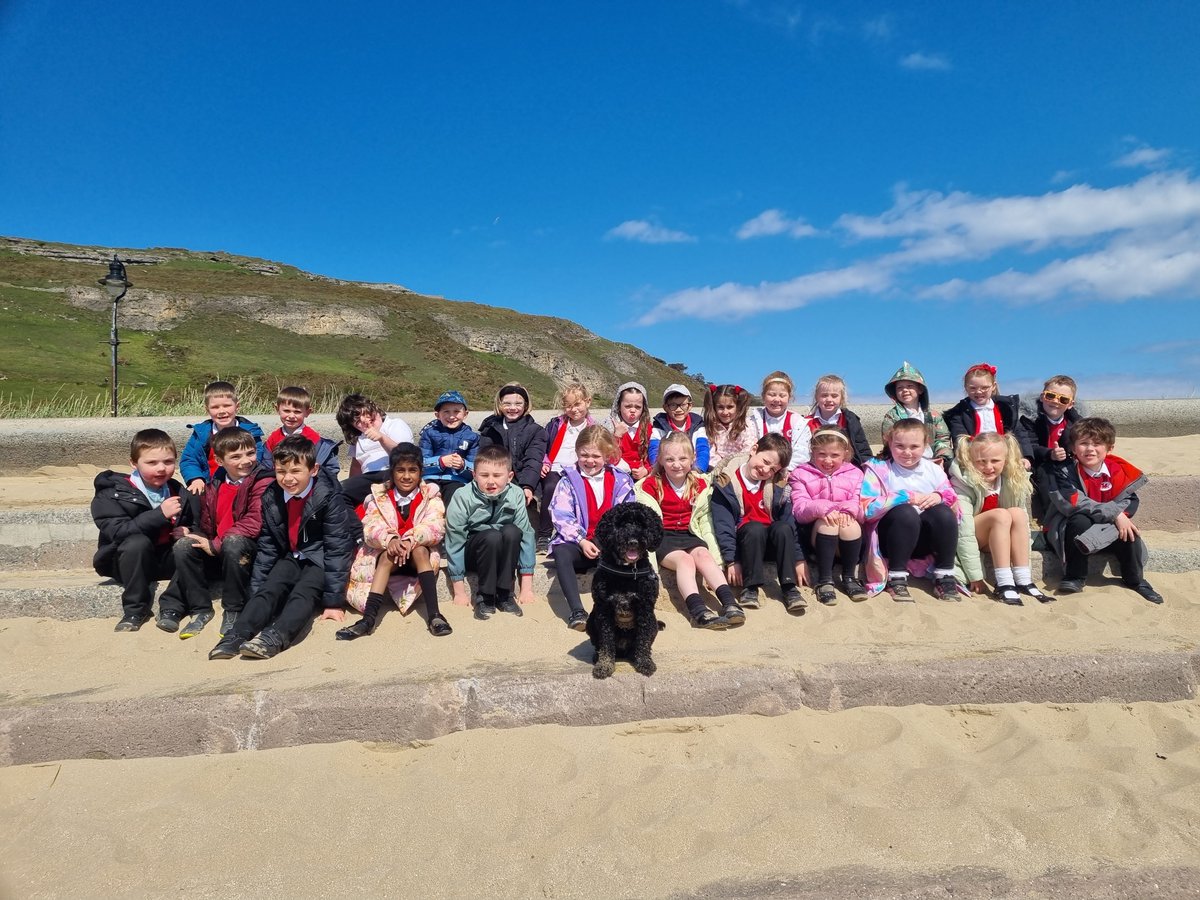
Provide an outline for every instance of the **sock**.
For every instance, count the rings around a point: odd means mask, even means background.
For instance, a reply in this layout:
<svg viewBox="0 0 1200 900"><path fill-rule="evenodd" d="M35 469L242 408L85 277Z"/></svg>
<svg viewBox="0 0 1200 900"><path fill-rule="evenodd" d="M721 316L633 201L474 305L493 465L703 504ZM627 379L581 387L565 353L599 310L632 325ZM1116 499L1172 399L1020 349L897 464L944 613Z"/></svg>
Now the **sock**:
<svg viewBox="0 0 1200 900"><path fill-rule="evenodd" d="M719 585L715 590L715 594L723 606L735 603L735 598L732 588L727 585Z"/></svg>
<svg viewBox="0 0 1200 900"><path fill-rule="evenodd" d="M376 622L382 604L386 599L386 595L379 593L372 592L368 594L363 613L363 620L369 627L373 628Z"/></svg>
<svg viewBox="0 0 1200 900"><path fill-rule="evenodd" d="M1012 571L1014 578L1016 584L1025 585L1033 584L1033 580L1030 566L1013 566Z"/></svg>
<svg viewBox="0 0 1200 900"><path fill-rule="evenodd" d="M838 545L843 577L845 579L855 578L861 556L862 537L852 539L839 539Z"/></svg>
<svg viewBox="0 0 1200 900"><path fill-rule="evenodd" d="M817 566L817 584L831 583L834 559L839 543L836 535L818 533L815 538L815 547Z"/></svg>
<svg viewBox="0 0 1200 900"><path fill-rule="evenodd" d="M933 575L935 578L948 577L954 577L954 568L933 568Z"/></svg>
<svg viewBox="0 0 1200 900"><path fill-rule="evenodd" d="M994 570L995 580L997 587L1014 586L1016 582L1014 580L1014 569L1005 567L996 567Z"/></svg>
<svg viewBox="0 0 1200 900"><path fill-rule="evenodd" d="M908 574L907 571L897 571L889 570L888 575L889 580L907 581Z"/></svg>
<svg viewBox="0 0 1200 900"><path fill-rule="evenodd" d="M706 607L701 598L699 593L692 593L685 598L685 605L691 618L697 619L706 611Z"/></svg>
<svg viewBox="0 0 1200 900"><path fill-rule="evenodd" d="M437 595L437 573L433 570L418 573L418 581L420 586L421 596L424 600L429 619L439 615L439 609Z"/></svg>

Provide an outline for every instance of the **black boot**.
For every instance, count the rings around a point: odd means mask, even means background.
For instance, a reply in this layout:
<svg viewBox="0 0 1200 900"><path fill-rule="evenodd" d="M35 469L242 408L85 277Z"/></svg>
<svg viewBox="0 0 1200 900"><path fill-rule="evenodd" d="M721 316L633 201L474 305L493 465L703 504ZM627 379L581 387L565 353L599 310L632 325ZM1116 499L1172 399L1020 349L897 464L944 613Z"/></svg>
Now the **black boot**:
<svg viewBox="0 0 1200 900"><path fill-rule="evenodd" d="M336 640L354 640L360 637L371 635L375 629L377 619L382 603L385 598L382 594L372 592L368 594L362 618L358 621L336 632L335 636Z"/></svg>

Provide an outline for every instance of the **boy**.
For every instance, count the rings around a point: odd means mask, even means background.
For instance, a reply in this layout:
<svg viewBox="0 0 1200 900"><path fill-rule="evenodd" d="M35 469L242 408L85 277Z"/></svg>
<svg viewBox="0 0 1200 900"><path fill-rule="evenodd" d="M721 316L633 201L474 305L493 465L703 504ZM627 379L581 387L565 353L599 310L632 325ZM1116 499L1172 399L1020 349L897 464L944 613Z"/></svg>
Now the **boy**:
<svg viewBox="0 0 1200 900"><path fill-rule="evenodd" d="M304 422L311 413L311 396L308 390L299 386L287 386L278 392L275 408L282 425L264 439L266 458L262 461L267 468L271 467L271 454L277 445L285 438L299 433L310 439L317 448L317 462L322 472L337 482L340 470L337 452L341 443L323 437Z"/></svg>
<svg viewBox="0 0 1200 900"><path fill-rule="evenodd" d="M1033 437L1033 458L1035 469L1049 462L1062 462L1067 457L1067 451L1062 440L1067 428L1079 420L1081 415L1074 409L1077 390L1076 382L1067 375L1055 375L1046 381L1038 400L1038 413L1035 420L1023 415L1021 422Z"/></svg>
<svg viewBox="0 0 1200 900"><path fill-rule="evenodd" d="M448 504L456 491L472 479L472 471L479 446L479 436L465 421L467 407L465 399L459 391L451 390L440 395L435 405L435 419L422 428L419 439L424 465L423 478L439 487L444 504Z"/></svg>
<svg viewBox="0 0 1200 900"><path fill-rule="evenodd" d="M298 435L282 439L273 453L276 484L269 487L262 497L262 527L251 582L251 597L231 629L209 653L209 659L228 659L240 653L244 658L271 658L292 644L316 611L324 607L322 618L343 621L342 603L351 562L362 529L339 495L337 486L318 476L315 445L308 438Z"/></svg>
<svg viewBox="0 0 1200 900"><path fill-rule="evenodd" d="M791 457L791 443L780 434L768 433L759 438L750 453L732 456L716 471L710 506L714 530L729 585L742 587L739 605L744 608L760 608L759 591L764 582L763 563L768 556L775 562L783 602L788 612L801 613L807 605L795 581L797 559L803 559L793 515L791 494L786 481L776 480L780 472L786 470Z"/></svg>
<svg viewBox="0 0 1200 900"><path fill-rule="evenodd" d="M251 433L259 447L258 454L261 462L265 457L261 445L263 433L258 425L238 415L238 402L234 385L224 381L215 381L205 387L204 398L208 419L189 427L192 431L180 460L180 470L188 491L194 494L202 494L216 472L218 464L211 450L211 439L216 432L236 425Z"/></svg>
<svg viewBox="0 0 1200 900"><path fill-rule="evenodd" d="M518 616L523 615L520 605L513 600L514 569L520 572L520 604L533 602L532 585L535 558L535 534L528 518L523 490L512 482L513 472L509 454L502 446L492 445L481 449L475 459L473 483L469 488L456 492L447 507L445 545L448 572L453 586L453 601L459 605L469 605L464 578L468 570L476 572L479 579L479 595L475 604L475 619L486 620L498 610Z"/></svg>
<svg viewBox="0 0 1200 900"><path fill-rule="evenodd" d="M169 578L173 571L172 544L182 528L195 523L198 517L197 499L172 478L176 467L177 448L168 434L158 429L144 429L134 434L129 455L133 470L128 476L108 470L97 475L94 481L95 494L90 510L99 532L98 548L92 563L97 574L115 579L125 587L122 596L123 616L114 629L118 632L135 632L151 617L153 594L151 585L155 580ZM159 627L170 632L177 630L184 613L183 601L173 584L161 595Z"/></svg>
<svg viewBox="0 0 1200 900"><path fill-rule="evenodd" d="M261 505L263 494L273 482L272 472L258 464L255 440L246 429L235 427L219 431L212 440L213 452L220 466L210 488L202 495L199 527L194 532L184 528L174 550L176 582L187 609L194 619L180 631L180 638L189 638L198 633L214 617L210 587L213 582L223 585L221 635L229 634L246 602L258 536L262 525Z"/></svg>
<svg viewBox="0 0 1200 900"><path fill-rule="evenodd" d="M1115 428L1107 419L1080 418L1066 433L1065 443L1073 457L1051 462L1047 469L1052 480L1044 526L1048 538L1063 562L1064 574L1058 590L1061 595L1083 591L1088 569L1087 555L1105 550L1111 550L1117 557L1122 581L1150 603L1161 604L1164 598L1143 578L1143 567L1149 551L1131 519L1140 504L1135 491L1149 481L1143 473L1126 461L1112 454L1116 439Z"/></svg>
<svg viewBox="0 0 1200 900"><path fill-rule="evenodd" d="M709 471L709 445L702 415L690 412L692 401L690 392L687 387L681 384L671 384L663 394L663 404L664 412L655 415L652 421L652 431L648 449L650 463L656 462L659 444L663 438L672 431L685 433L691 438L695 454L694 469L702 473Z"/></svg>

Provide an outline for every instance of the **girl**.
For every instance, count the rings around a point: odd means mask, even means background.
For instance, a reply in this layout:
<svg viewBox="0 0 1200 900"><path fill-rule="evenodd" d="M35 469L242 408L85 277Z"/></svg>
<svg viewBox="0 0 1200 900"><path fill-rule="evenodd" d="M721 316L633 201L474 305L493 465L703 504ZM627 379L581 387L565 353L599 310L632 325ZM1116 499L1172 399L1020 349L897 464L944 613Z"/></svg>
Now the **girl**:
<svg viewBox="0 0 1200 900"><path fill-rule="evenodd" d="M794 383L788 375L781 371L775 371L765 377L760 388L764 406L754 408L749 415L748 424L756 439L767 433L781 433L792 445L792 457L787 469L789 473L802 463L809 460L809 434L803 423L803 415L788 410L794 394Z"/></svg>
<svg viewBox="0 0 1200 900"><path fill-rule="evenodd" d="M555 401L563 410L562 415L554 417L544 428L546 449L540 470L541 478L541 510L537 539L537 551L545 553L548 549L553 526L550 514L550 501L564 470L576 462L575 447L578 436L585 427L596 424L589 413L592 396L589 390L579 382L571 382L561 388Z"/></svg>
<svg viewBox="0 0 1200 900"><path fill-rule="evenodd" d="M844 380L836 374L828 374L821 377L814 387L812 408L806 422L810 434L815 434L820 428L832 426L842 429L850 440L852 452L851 462L860 468L873 454L859 418L856 414L845 408L847 401L847 392Z"/></svg>
<svg viewBox="0 0 1200 900"><path fill-rule="evenodd" d="M710 447L710 471L718 468L723 460L749 451L755 440L755 434L748 426L750 394L738 385L709 385L704 398L704 424Z"/></svg>
<svg viewBox="0 0 1200 900"><path fill-rule="evenodd" d="M343 398L336 413L336 419L349 448L351 463L347 479L342 485L343 496L348 506L356 512L375 484L385 484L389 479L389 454L399 443L413 443L413 434L406 422L398 418L389 418L375 402L356 392Z"/></svg>
<svg viewBox="0 0 1200 900"><path fill-rule="evenodd" d="M750 452L731 457L714 477L711 505L713 527L729 585L742 587L739 605L744 608L760 608L759 591L764 582L763 562L768 559L775 564L782 600L789 613L803 614L807 605L797 585L795 572L799 549L795 524L791 512L791 497L781 473L790 459L791 445L781 434L767 434L758 439Z"/></svg>
<svg viewBox="0 0 1200 900"><path fill-rule="evenodd" d="M861 556L863 515L861 499L864 472L850 462L853 451L849 438L839 427L821 427L811 439L811 460L793 471L790 479L793 514L807 545L814 547L817 568L816 591L818 602L833 606L836 602L833 575L834 556L842 560L842 586L845 593L855 602L867 599L868 593L856 575Z"/></svg>
<svg viewBox="0 0 1200 900"><path fill-rule="evenodd" d="M1000 396L996 376L997 368L985 362L970 366L964 376L964 386L967 396L944 414L953 446L957 448L959 439L964 436L973 437L981 433L995 432L1001 434L1012 433L1018 442L1023 460L1023 467L1028 471L1032 468L1033 452L1032 438L1019 419L1020 395Z"/></svg>
<svg viewBox="0 0 1200 900"><path fill-rule="evenodd" d="M973 592L987 591L979 551L988 548L992 558L996 583L996 599L1010 605L1022 605L1021 593L1045 602L1053 599L1040 591L1033 582L1030 566L1031 538L1027 505L1033 492L1030 477L1022 465L1019 447L1013 435L986 432L972 440L960 439L955 460L950 471L953 486L960 499L962 514L958 542L958 560Z"/></svg>
<svg viewBox="0 0 1200 900"><path fill-rule="evenodd" d="M426 607L428 631L435 636L447 636L453 630L439 611L436 587L440 558L435 548L443 539L445 528L445 510L437 486L421 481L422 457L420 449L412 443L400 443L389 454L389 483L372 485L371 495L366 501L363 522L363 540L352 563L346 597L349 604L364 615L359 621L337 632L336 640L353 640L373 633L382 605L390 596L402 613L407 612L416 600L418 586Z"/></svg>
<svg viewBox="0 0 1200 900"><path fill-rule="evenodd" d="M865 467L861 499L870 549L867 563L868 591L873 595L886 587L896 601L912 601L906 582L910 572L920 577L932 569L935 595L941 600L954 601L959 599L954 567L958 536L959 506L956 495L941 467L923 456L928 437L924 424L917 419L904 419L895 423L885 437L890 459L870 460Z"/></svg>
<svg viewBox="0 0 1200 900"><path fill-rule="evenodd" d="M649 447L652 427L646 390L639 382L626 382L618 388L605 427L615 435L619 444L620 457L619 468L630 473L634 480L640 480L650 473Z"/></svg>
<svg viewBox="0 0 1200 900"><path fill-rule="evenodd" d="M530 400L527 388L516 382L501 386L496 395L494 413L485 418L480 427L480 448L492 445L501 445L510 452L514 473L514 480L524 491L527 507L534 503L534 495L541 477L541 468L546 449L544 429L537 424L529 413Z"/></svg>
<svg viewBox="0 0 1200 900"><path fill-rule="evenodd" d="M694 627L717 630L744 623L746 614L737 603L716 561L720 554L715 541L709 504L711 490L704 476L694 471L695 453L691 440L685 433L672 432L662 439L652 474L637 485L636 496L638 500L656 511L663 520L664 536L656 555L658 564L675 572L678 587ZM716 594L723 607L720 615L707 608L698 593L697 572L701 575Z"/></svg>
<svg viewBox="0 0 1200 900"><path fill-rule="evenodd" d="M569 607L568 627L579 632L586 629L587 616L580 599L577 573L589 571L598 564L599 550L593 539L596 526L601 516L614 505L634 501L634 483L630 475L616 468L612 462L619 457L616 439L602 426L595 425L584 428L576 442L576 464L564 470L549 505L555 532L550 545L550 553L555 561L559 584Z"/></svg>
<svg viewBox="0 0 1200 900"><path fill-rule="evenodd" d="M923 421L931 433L931 439L926 458L931 458L946 470L954 458L949 430L942 416L930 407L928 388L920 371L905 361L885 386L885 392L895 405L884 414L881 433L885 433L894 422L906 418L914 418Z"/></svg>

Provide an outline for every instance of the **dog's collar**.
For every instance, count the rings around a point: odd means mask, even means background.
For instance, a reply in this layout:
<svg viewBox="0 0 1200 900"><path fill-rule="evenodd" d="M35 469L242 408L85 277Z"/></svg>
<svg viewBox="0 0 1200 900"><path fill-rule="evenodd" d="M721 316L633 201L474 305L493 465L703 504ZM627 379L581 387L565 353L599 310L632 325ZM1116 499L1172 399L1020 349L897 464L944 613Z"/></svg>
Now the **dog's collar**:
<svg viewBox="0 0 1200 900"><path fill-rule="evenodd" d="M602 569L616 575L630 578L634 578L649 575L657 577L648 559L640 561L632 567L617 567L607 563L602 560L597 561L598 568Z"/></svg>

